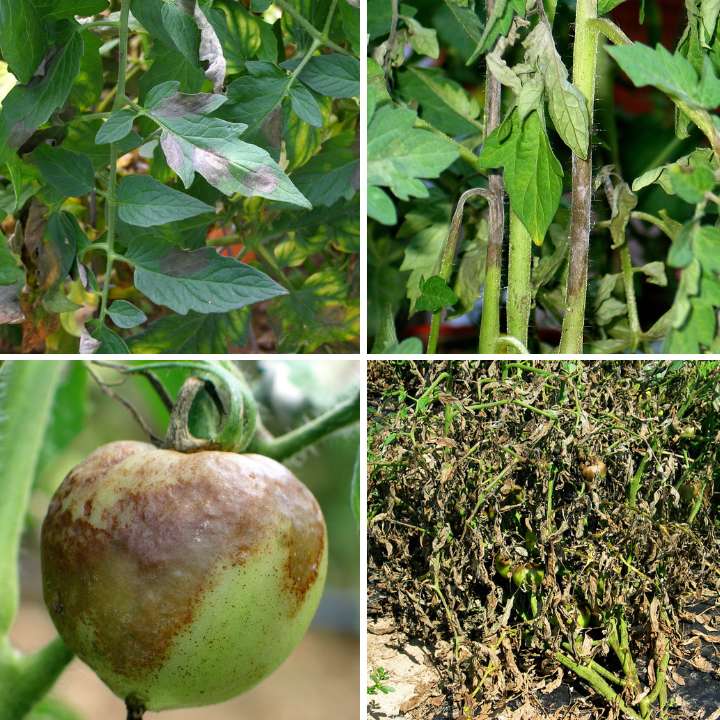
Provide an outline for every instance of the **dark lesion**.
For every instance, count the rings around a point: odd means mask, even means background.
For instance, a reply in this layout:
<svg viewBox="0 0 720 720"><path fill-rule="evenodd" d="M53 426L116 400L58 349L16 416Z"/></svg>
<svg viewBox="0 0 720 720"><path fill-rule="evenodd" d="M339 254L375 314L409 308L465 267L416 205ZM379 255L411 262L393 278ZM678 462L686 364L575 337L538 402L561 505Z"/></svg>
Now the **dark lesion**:
<svg viewBox="0 0 720 720"><path fill-rule="evenodd" d="M136 697L131 695L126 700L127 716L127 720L143 720L146 708L142 702Z"/></svg>

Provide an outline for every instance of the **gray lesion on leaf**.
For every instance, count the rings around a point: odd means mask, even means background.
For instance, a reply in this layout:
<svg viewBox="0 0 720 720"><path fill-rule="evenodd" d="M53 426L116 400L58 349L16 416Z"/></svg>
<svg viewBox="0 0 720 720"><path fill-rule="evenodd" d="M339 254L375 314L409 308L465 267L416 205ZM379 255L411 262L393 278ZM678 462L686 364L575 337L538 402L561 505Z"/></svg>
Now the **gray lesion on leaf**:
<svg viewBox="0 0 720 720"><path fill-rule="evenodd" d="M213 84L215 92L221 92L224 84L226 72L226 63L221 44L214 29L198 4L194 10L194 17L201 34L199 54L200 60L207 63L205 75Z"/></svg>
<svg viewBox="0 0 720 720"><path fill-rule="evenodd" d="M187 94L181 93L177 93L162 101L152 110L152 114L164 118L173 118L184 117L190 114L203 114L214 110L225 101L226 97L207 93Z"/></svg>
<svg viewBox="0 0 720 720"><path fill-rule="evenodd" d="M215 153L198 147L194 147L192 160L194 168L212 185L215 187L231 179L230 163L227 159Z"/></svg>
<svg viewBox="0 0 720 720"><path fill-rule="evenodd" d="M164 131L161 136L160 143L166 158L166 160L170 168L180 175L184 162L184 154L176 136L170 132Z"/></svg>
<svg viewBox="0 0 720 720"><path fill-rule="evenodd" d="M251 192L266 193L271 193L277 188L279 181L276 175L270 167L262 166L256 170L249 173L243 180L244 183Z"/></svg>
<svg viewBox="0 0 720 720"><path fill-rule="evenodd" d="M164 275L175 277L191 277L196 273L201 273L210 265L214 251L211 249L209 253L204 251L196 251L192 252L186 251L173 250L158 260L157 271Z"/></svg>

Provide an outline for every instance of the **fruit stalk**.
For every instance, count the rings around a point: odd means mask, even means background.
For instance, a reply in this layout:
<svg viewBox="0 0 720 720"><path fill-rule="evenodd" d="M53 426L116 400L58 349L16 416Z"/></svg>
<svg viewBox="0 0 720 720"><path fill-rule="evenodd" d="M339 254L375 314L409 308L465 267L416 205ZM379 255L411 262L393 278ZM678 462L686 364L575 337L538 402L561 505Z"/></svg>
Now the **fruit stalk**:
<svg viewBox="0 0 720 720"><path fill-rule="evenodd" d="M107 206L107 213L106 266L101 299L100 314L99 318L101 323L105 320L107 310L111 277L115 258L114 247L117 219L117 163L119 152L117 144L112 142L110 149L109 182L106 202ZM121 5L119 25L119 47L118 70L115 99L112 107L113 111L121 109L127 102L125 94L129 29L130 0L121 0Z"/></svg>
<svg viewBox="0 0 720 720"><path fill-rule="evenodd" d="M360 414L360 397L358 391L337 406L300 427L280 437L272 438L259 432L249 446L248 451L261 454L276 460L282 460L300 451L311 444L333 432L359 420Z"/></svg>
<svg viewBox="0 0 720 720"><path fill-rule="evenodd" d="M591 218L592 180L592 150L589 146L587 160L572 154L572 188L570 238L570 253L564 317L560 348L561 353L573 354L582 353L588 269L589 242ZM575 40L573 54L573 83L586 99L590 127L592 127L597 57L598 36L590 22L597 17L597 0L578 0L576 7Z"/></svg>

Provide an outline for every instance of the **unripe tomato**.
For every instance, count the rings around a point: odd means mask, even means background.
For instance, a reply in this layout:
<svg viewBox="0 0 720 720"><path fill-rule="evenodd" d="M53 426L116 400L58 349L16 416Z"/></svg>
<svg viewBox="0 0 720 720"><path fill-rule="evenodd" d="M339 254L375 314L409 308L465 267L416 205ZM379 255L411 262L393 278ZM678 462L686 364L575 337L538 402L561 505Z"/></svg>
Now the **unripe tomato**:
<svg viewBox="0 0 720 720"><path fill-rule="evenodd" d="M155 711L221 702L250 688L274 670L301 640L316 610L324 584L327 561L326 529L321 511L311 492L282 465L264 456L216 452L181 453L138 442L117 442L102 446L69 473L52 500L42 530L43 596L62 639L117 695Z"/></svg>

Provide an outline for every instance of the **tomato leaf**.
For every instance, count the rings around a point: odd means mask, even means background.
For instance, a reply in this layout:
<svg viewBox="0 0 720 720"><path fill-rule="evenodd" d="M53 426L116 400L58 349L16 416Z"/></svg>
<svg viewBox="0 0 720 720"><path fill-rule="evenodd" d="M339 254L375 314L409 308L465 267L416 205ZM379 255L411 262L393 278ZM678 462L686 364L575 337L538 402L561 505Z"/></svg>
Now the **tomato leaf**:
<svg viewBox="0 0 720 720"><path fill-rule="evenodd" d="M38 12L32 0L0 0L0 51L4 60L8 63L10 70L18 79L21 83L26 84L31 80L43 57L46 49L46 36Z"/></svg>
<svg viewBox="0 0 720 720"><path fill-rule="evenodd" d="M44 144L36 148L30 157L39 169L43 179L62 197L78 197L93 191L95 181L93 168L89 159L85 156L60 147L54 147Z"/></svg>
<svg viewBox="0 0 720 720"><path fill-rule="evenodd" d="M117 197L120 219L129 224L147 227L196 216L208 212L214 212L212 207L184 193L169 188L151 177L138 175L126 177L120 182L117 193Z"/></svg>
<svg viewBox="0 0 720 720"><path fill-rule="evenodd" d="M117 300L112 303L108 309L108 315L116 326L125 329L136 327L146 322L147 316L138 308L128 301L122 300Z"/></svg>
<svg viewBox="0 0 720 720"><path fill-rule="evenodd" d="M125 258L135 267L135 286L153 302L168 307L183 316L191 310L202 313L226 312L288 293L285 289L263 273L238 261L221 256L213 248L204 248L193 251L184 251L150 242L143 238L131 243Z"/></svg>
<svg viewBox="0 0 720 720"><path fill-rule="evenodd" d="M125 109L121 109L113 112L97 132L95 139L95 144L103 144L114 143L124 139L130 134L136 114L133 110Z"/></svg>

